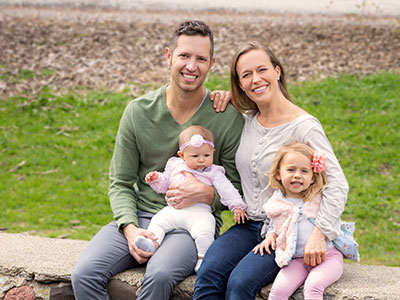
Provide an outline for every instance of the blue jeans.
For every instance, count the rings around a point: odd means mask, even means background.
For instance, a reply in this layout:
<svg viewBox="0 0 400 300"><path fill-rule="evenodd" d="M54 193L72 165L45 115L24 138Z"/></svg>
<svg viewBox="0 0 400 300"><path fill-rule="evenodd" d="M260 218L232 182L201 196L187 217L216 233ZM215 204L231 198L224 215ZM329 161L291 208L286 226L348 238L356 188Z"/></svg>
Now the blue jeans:
<svg viewBox="0 0 400 300"><path fill-rule="evenodd" d="M264 257L259 254L255 255L251 250L261 242L260 234L263 223L254 221L248 221L244 224L236 224L218 238L213 243L206 253L204 260L197 274L197 278L194 293L194 300L204 299L211 300L223 299L232 300L254 300L258 292L265 286L272 282L275 278L280 269L275 262L275 254L273 251L270 256L264 252Z"/></svg>

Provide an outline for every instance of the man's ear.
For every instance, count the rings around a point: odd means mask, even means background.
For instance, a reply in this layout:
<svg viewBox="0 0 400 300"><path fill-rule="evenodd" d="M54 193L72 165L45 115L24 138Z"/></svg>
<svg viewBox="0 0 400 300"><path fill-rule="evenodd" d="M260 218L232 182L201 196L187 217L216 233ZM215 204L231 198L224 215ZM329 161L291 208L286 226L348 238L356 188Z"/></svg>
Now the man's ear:
<svg viewBox="0 0 400 300"><path fill-rule="evenodd" d="M177 153L180 158L183 159L184 159L184 155L182 151L178 151Z"/></svg>
<svg viewBox="0 0 400 300"><path fill-rule="evenodd" d="M172 56L173 54L170 48L168 47L165 48L165 53L166 59L168 66L171 66L172 60Z"/></svg>
<svg viewBox="0 0 400 300"><path fill-rule="evenodd" d="M213 66L215 62L215 57L213 57L210 62L209 69L210 71Z"/></svg>

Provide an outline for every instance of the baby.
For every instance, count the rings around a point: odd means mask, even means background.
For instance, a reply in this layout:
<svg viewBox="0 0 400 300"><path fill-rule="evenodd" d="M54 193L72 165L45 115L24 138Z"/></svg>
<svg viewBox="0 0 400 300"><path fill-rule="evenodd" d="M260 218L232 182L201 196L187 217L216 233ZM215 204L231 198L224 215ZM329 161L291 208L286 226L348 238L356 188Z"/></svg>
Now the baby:
<svg viewBox="0 0 400 300"><path fill-rule="evenodd" d="M164 173L154 171L147 174L145 179L156 192L161 193L166 193L170 185L185 179L185 172L189 172L202 182L209 185L213 185L220 197L221 203L228 207L233 213L235 222L244 222L248 217L245 211L247 207L240 195L231 182L226 178L224 168L213 164L214 142L214 137L210 130L201 126L193 125L182 131L179 136L179 150L177 153L179 157L171 157L167 162ZM181 209L176 209L171 206L167 206L152 217L148 230L154 233L158 239L156 241L142 236L137 237L135 241L136 246L148 252L155 252L162 242L166 233L178 228L187 230L191 235L195 241L198 252L198 259L195 270L197 272L201 264L206 251L214 240L215 230L215 219L211 212L210 205L203 203L196 203L195 205Z"/></svg>

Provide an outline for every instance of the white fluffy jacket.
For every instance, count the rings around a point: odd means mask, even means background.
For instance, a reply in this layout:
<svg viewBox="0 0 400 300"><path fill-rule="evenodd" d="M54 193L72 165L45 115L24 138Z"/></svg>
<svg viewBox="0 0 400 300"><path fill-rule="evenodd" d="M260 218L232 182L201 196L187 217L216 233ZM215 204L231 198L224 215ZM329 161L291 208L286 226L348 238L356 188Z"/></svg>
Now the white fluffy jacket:
<svg viewBox="0 0 400 300"><path fill-rule="evenodd" d="M276 244L275 259L279 267L287 266L293 256L296 248L297 234L297 223L300 212L298 208L290 202L286 200L280 191L275 191L273 195L262 207L273 224L274 231L273 232L277 234ZM306 218L315 218L320 208L321 194L304 203L302 208L302 212Z"/></svg>

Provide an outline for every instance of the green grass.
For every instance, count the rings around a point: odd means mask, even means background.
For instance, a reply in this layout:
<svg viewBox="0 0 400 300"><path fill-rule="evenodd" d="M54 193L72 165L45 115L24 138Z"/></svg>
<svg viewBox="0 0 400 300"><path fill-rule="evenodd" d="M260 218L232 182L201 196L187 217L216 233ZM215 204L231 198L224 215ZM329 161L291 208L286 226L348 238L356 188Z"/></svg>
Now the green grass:
<svg viewBox="0 0 400 300"><path fill-rule="evenodd" d="M55 94L45 87L41 94L34 97L14 97L0 100L0 227L7 228L7 232L27 232L42 236L57 237L61 236L76 239L90 239L101 227L113 219L107 195L108 183L107 173L120 117L128 101L134 97L126 92L89 91L82 93ZM399 136L400 128L400 75L393 72L363 77L348 76L290 84L289 89L294 102L315 116L320 120L340 162L350 184L350 192L343 219L356 222L355 236L360 245L362 263L400 266L400 202L400 190L399 186L400 172ZM207 82L208 89L229 88L228 77L211 75ZM229 212L225 212L223 231L233 223ZM21 71L17 79L29 79L33 74Z"/></svg>
<svg viewBox="0 0 400 300"><path fill-rule="evenodd" d="M90 92L87 96L71 94L56 96L45 89L36 99L18 98L10 98L0 102L1 108L0 124L1 170L2 188L0 192L0 211L0 223L2 227L7 227L9 232L29 231L41 235L53 237L66 235L71 238L88 239L104 224L112 219L107 196L107 187L108 183L107 172L113 149L114 140L120 117L129 97L125 93L118 94L103 92ZM22 162L26 163L14 172L9 171ZM77 226L73 220L81 220Z"/></svg>
<svg viewBox="0 0 400 300"><path fill-rule="evenodd" d="M7 65L0 64L0 80L1 80L9 84L15 84L31 80L36 77L37 78L43 79L51 76L57 73L56 72L56 71L52 69L46 68L41 69L35 74L34 70L26 69L19 69L15 72L16 71L12 72L8 69Z"/></svg>

